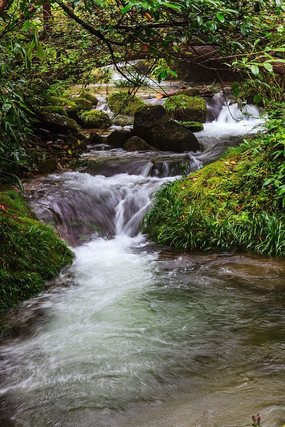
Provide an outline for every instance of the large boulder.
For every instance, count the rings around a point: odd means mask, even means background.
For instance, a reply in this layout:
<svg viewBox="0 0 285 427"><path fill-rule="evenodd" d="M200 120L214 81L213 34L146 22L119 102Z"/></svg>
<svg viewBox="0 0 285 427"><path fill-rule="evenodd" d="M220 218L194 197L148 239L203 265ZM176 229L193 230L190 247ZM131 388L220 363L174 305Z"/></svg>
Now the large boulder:
<svg viewBox="0 0 285 427"><path fill-rule="evenodd" d="M199 142L193 133L169 118L163 106L159 105L154 106L146 106L142 107L135 113L134 128L134 134L145 140L150 145L161 150L171 151L175 152L196 151L200 150Z"/></svg>
<svg viewBox="0 0 285 427"><path fill-rule="evenodd" d="M204 98L197 96L192 97L184 94L180 94L168 98L165 103L165 108L170 117L176 120L183 121L191 121L203 123L206 121L207 111L206 102Z"/></svg>

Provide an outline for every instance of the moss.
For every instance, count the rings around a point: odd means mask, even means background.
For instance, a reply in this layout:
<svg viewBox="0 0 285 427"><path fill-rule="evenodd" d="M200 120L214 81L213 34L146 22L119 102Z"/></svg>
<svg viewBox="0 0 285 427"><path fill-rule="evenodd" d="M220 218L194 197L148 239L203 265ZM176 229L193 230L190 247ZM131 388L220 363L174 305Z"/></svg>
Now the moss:
<svg viewBox="0 0 285 427"><path fill-rule="evenodd" d="M87 100L92 103L93 106L97 106L98 102L99 102L95 95L94 95L87 91L82 91L81 94L80 98L83 98Z"/></svg>
<svg viewBox="0 0 285 427"><path fill-rule="evenodd" d="M80 117L83 127L88 128L100 128L105 129L111 126L111 121L107 113L97 110L93 110L89 111L86 111L81 114Z"/></svg>
<svg viewBox="0 0 285 427"><path fill-rule="evenodd" d="M57 113L63 116L66 116L67 118L67 113L63 107L61 106L56 106L52 105L50 106L41 106L39 109L40 112L47 113Z"/></svg>
<svg viewBox="0 0 285 427"><path fill-rule="evenodd" d="M8 190L0 192L0 238L1 242L0 257L0 313L19 304L21 302L31 297L36 295L44 289L45 281L50 280L57 275L64 266L71 263L73 255L64 242L61 241L55 234L52 228L41 223L35 219L27 207L21 194L15 191Z"/></svg>
<svg viewBox="0 0 285 427"><path fill-rule="evenodd" d="M271 184L273 176L279 175L285 160L283 154L276 158L278 141L282 136L281 130L278 138L270 136L261 136L254 140L244 142L240 147L231 150L228 155L181 180L166 185L158 192L154 205L145 220L145 230L155 242L189 250L198 249L236 249L246 251L253 251L270 255L285 255L285 221L284 217L285 193L278 185L275 190Z"/></svg>
<svg viewBox="0 0 285 427"><path fill-rule="evenodd" d="M92 109L92 102L86 99L79 97L74 100L75 103L80 110L86 110L88 111Z"/></svg>
<svg viewBox="0 0 285 427"><path fill-rule="evenodd" d="M197 96L193 97L181 94L183 95L175 95L166 99L165 108L168 114L173 118L177 120L184 121L192 121L202 123L206 122L206 116L207 112L206 103L205 99Z"/></svg>
<svg viewBox="0 0 285 427"><path fill-rule="evenodd" d="M183 126L189 130L193 132L198 132L203 130L204 128L203 124L198 122L190 121L182 121L178 123Z"/></svg>
<svg viewBox="0 0 285 427"><path fill-rule="evenodd" d="M116 114L134 115L138 108L143 106L145 105L143 101L139 98L135 96L131 97L127 91L121 91L117 93L114 93L108 97L108 105L112 112Z"/></svg>

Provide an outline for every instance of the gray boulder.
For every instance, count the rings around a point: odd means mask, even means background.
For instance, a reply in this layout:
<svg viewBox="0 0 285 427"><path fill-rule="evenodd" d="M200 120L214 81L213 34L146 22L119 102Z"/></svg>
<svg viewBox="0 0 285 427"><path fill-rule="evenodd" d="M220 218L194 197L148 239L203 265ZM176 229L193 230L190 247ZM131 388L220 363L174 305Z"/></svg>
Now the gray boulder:
<svg viewBox="0 0 285 427"><path fill-rule="evenodd" d="M135 114L134 121L134 134L144 140L150 145L161 150L177 152L194 151L198 151L200 148L198 140L192 132L169 118L163 106L158 105L156 106L146 106L139 108Z"/></svg>

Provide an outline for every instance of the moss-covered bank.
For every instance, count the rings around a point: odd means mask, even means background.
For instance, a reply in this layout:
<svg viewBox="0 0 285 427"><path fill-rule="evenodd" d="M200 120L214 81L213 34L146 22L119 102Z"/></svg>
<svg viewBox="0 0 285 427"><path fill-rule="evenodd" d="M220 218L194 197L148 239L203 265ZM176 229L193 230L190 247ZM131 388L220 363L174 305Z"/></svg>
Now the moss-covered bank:
<svg viewBox="0 0 285 427"><path fill-rule="evenodd" d="M285 221L284 217L285 197L285 146L284 119L280 117L267 123L267 131L252 140L247 140L239 147L231 150L223 158L180 180L167 184L158 192L154 204L145 221L145 230L154 241L160 244L188 250L225 249L235 249L273 255L285 255Z"/></svg>
<svg viewBox="0 0 285 427"><path fill-rule="evenodd" d="M55 234L52 228L43 224L36 220L28 209L23 198L19 192L10 190L0 192L0 239L1 243L0 250L0 314L10 308L14 307L19 303L37 294L43 290L45 281L50 280L66 265L70 263L73 258L73 254L68 248Z"/></svg>

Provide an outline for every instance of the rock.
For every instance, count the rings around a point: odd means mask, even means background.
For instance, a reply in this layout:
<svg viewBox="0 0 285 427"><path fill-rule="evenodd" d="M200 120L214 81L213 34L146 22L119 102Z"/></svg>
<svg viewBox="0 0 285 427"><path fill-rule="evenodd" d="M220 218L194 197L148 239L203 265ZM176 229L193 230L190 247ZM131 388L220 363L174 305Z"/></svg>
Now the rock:
<svg viewBox="0 0 285 427"><path fill-rule="evenodd" d="M38 108L38 111L41 113L57 113L63 116L67 117L67 114L65 110L62 106L58 106L51 105L47 106L42 106Z"/></svg>
<svg viewBox="0 0 285 427"><path fill-rule="evenodd" d="M103 144L104 142L104 140L102 136L94 132L91 132L88 140L88 143L94 145L99 144Z"/></svg>
<svg viewBox="0 0 285 427"><path fill-rule="evenodd" d="M78 124L72 119L57 113L47 113L43 114L39 114L38 118L40 123L36 123L38 127L43 128L55 133L62 133L64 134L78 132L79 128Z"/></svg>
<svg viewBox="0 0 285 427"><path fill-rule="evenodd" d="M184 126L184 127L192 132L198 132L203 130L204 128L203 124L198 122L191 121L188 121L184 122L179 122L180 125Z"/></svg>
<svg viewBox="0 0 285 427"><path fill-rule="evenodd" d="M88 111L92 109L92 102L86 99L79 97L80 98L76 98L74 101L77 107L81 110Z"/></svg>
<svg viewBox="0 0 285 427"><path fill-rule="evenodd" d="M163 150L178 152L191 151L196 151L200 149L199 142L193 133L169 118L163 106L159 105L154 106L148 106L142 107L135 113L134 128L134 134L138 136L154 147Z"/></svg>
<svg viewBox="0 0 285 427"><path fill-rule="evenodd" d="M38 168L40 173L45 174L51 173L55 171L57 168L57 163L56 159L52 157L53 158L49 158L41 160L38 161Z"/></svg>
<svg viewBox="0 0 285 427"><path fill-rule="evenodd" d="M92 106L97 106L99 101L98 100L95 95L94 95L89 92L85 91L84 90L81 94L80 98L83 98L91 102L92 104Z"/></svg>
<svg viewBox="0 0 285 427"><path fill-rule="evenodd" d="M87 111L83 112L80 116L81 123L84 128L97 128L106 129L112 125L111 120L107 113L103 111L95 110L90 110L92 111Z"/></svg>
<svg viewBox="0 0 285 427"><path fill-rule="evenodd" d="M115 93L111 94L108 98L108 105L112 112L116 114L130 115L134 115L138 108L144 105L144 102L139 98L135 96L130 96L128 92L126 91L122 91Z"/></svg>
<svg viewBox="0 0 285 427"><path fill-rule="evenodd" d="M191 97L198 96L200 95L200 90L197 88L190 87L190 88L181 89L179 92L179 94L183 94Z"/></svg>
<svg viewBox="0 0 285 427"><path fill-rule="evenodd" d="M133 132L132 131L124 130L114 130L107 138L107 143L113 147L118 148L123 148L125 142L132 136L133 136Z"/></svg>
<svg viewBox="0 0 285 427"><path fill-rule="evenodd" d="M168 114L174 119L182 121L194 121L202 123L206 121L207 110L206 103L205 99L197 96L193 97L188 96L183 94L173 96L167 99L165 103L165 108Z"/></svg>
<svg viewBox="0 0 285 427"><path fill-rule="evenodd" d="M123 148L127 151L134 151L145 150L150 151L154 151L156 150L144 141L144 140L137 136L133 136L131 137L124 142Z"/></svg>
<svg viewBox="0 0 285 427"><path fill-rule="evenodd" d="M119 126L126 126L133 125L134 120L132 116L122 115L117 115L113 120L113 124Z"/></svg>

